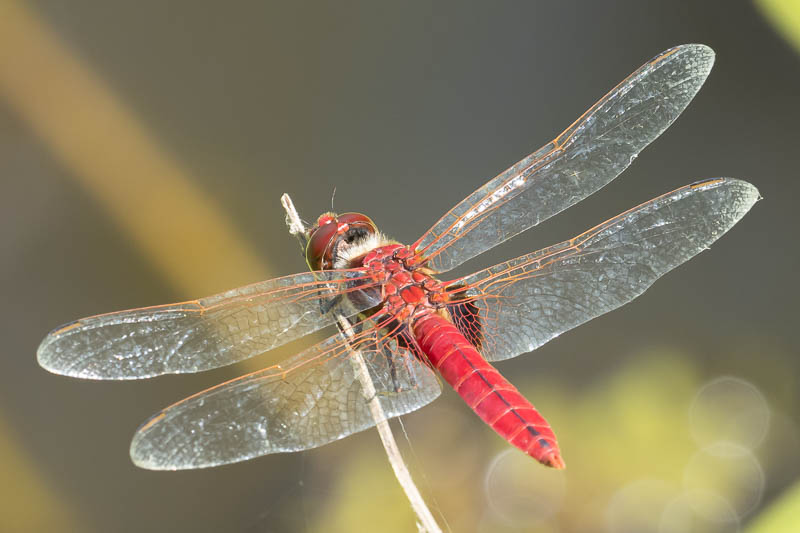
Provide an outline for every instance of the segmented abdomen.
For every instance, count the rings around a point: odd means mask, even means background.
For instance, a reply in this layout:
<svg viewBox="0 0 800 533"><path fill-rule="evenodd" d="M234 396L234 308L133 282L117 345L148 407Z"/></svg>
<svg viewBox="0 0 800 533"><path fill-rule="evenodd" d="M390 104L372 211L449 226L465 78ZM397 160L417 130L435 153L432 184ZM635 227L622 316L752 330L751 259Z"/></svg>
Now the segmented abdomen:
<svg viewBox="0 0 800 533"><path fill-rule="evenodd" d="M466 339L452 323L437 314L429 313L417 319L413 328L418 343L432 364L481 419L511 444L547 466L558 468L564 467L555 436L548 423L527 399L490 364L480 354Z"/></svg>

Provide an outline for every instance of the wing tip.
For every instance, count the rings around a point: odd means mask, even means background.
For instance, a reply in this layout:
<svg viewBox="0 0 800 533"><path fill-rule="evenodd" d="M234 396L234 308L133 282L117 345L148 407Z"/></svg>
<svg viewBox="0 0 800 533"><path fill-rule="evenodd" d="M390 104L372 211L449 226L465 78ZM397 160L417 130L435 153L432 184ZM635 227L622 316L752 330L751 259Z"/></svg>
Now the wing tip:
<svg viewBox="0 0 800 533"><path fill-rule="evenodd" d="M129 449L130 458L134 465L145 470L158 471L173 471L201 469L224 465L233 462L243 461L254 457L246 456L233 461L212 461L202 462L199 455L187 455L168 450L165 446L158 446L158 442L169 442L166 438L156 439L148 436L147 431L164 413L162 412L147 420L135 433ZM182 461L175 461L175 457L181 457Z"/></svg>
<svg viewBox="0 0 800 533"><path fill-rule="evenodd" d="M731 189L736 189L739 199L739 204L743 207L745 212L751 208L758 201L763 199L758 189L752 184L746 181L740 179L727 177L717 177L696 181L688 186L692 189L708 190L720 187L725 187Z"/></svg>
<svg viewBox="0 0 800 533"><path fill-rule="evenodd" d="M136 431L132 439L129 450L130 457L134 465L140 468L148 470L176 470L178 469L167 465L162 461L155 460L155 456L152 452L151 446L148 439L146 438L147 430L165 414L162 411L146 420Z"/></svg>
<svg viewBox="0 0 800 533"><path fill-rule="evenodd" d="M129 453L131 460L135 466L143 469L155 471L173 471L202 468L215 465L211 464L194 463L185 461L178 463L173 459L178 455L174 450L170 450L165 444L171 440L164 436L164 427L158 424L168 416L168 408L153 415L143 422L135 432L130 444Z"/></svg>
<svg viewBox="0 0 800 533"><path fill-rule="evenodd" d="M43 369L51 373L71 377L82 377L74 372L71 368L65 366L61 357L59 357L59 351L53 344L57 339L56 334L64 328L57 328L45 337L39 345L36 352L37 362Z"/></svg>
<svg viewBox="0 0 800 533"><path fill-rule="evenodd" d="M153 462L150 457L137 455L135 451L131 447L130 454L131 460L136 467L153 471L176 471L176 468L169 468L159 463Z"/></svg>
<svg viewBox="0 0 800 533"><path fill-rule="evenodd" d="M61 355L62 350L58 347L58 341L64 338L65 334L71 331L77 331L78 328L83 325L82 320L75 320L58 327L50 331L41 342L37 348L36 353L38 364L44 369L54 374L71 377L92 379L92 376L84 376L80 369L76 369L74 365L65 365L66 362Z"/></svg>
<svg viewBox="0 0 800 533"><path fill-rule="evenodd" d="M704 83L711 71L715 62L716 55L713 49L707 45L695 43L690 43L673 47L656 56L650 63L654 68L658 68L663 64L673 64L678 61L683 65L670 75L676 77L682 84L688 80L681 78L685 73L689 73L694 82L688 82L691 88L686 93L690 95L689 102L694 96Z"/></svg>
<svg viewBox="0 0 800 533"><path fill-rule="evenodd" d="M724 203L712 207L715 216L719 218L721 233L712 240L709 245L743 219L753 206L762 198L757 188L749 182L733 178L723 177L703 180L693 183L688 186L692 192L698 191L702 193L710 192L721 188L725 190L719 192L719 198L724 198Z"/></svg>
<svg viewBox="0 0 800 533"><path fill-rule="evenodd" d="M73 378L100 381L112 380L117 381L139 379L153 377L149 375L128 375L123 373L101 372L97 366L80 358L64 357L63 350L54 345L57 338L50 333L40 344L36 353L37 363L45 370L53 374Z"/></svg>
<svg viewBox="0 0 800 533"><path fill-rule="evenodd" d="M152 442L148 439L144 438L144 434L141 427L135 434L131 442L129 453L131 460L135 466L146 470L157 471L176 471L182 469L169 461L165 460L165 454L159 453L153 449ZM183 469L192 468L199 468L199 466L188 466Z"/></svg>
<svg viewBox="0 0 800 533"><path fill-rule="evenodd" d="M673 47L662 53L660 57L665 58L671 56L679 57L687 54L691 54L693 61L706 66L709 72L714 63L716 55L714 50L710 46L700 43L688 43Z"/></svg>
<svg viewBox="0 0 800 533"><path fill-rule="evenodd" d="M152 365L146 369L140 366L132 369L125 365L124 358L109 353L102 357L88 349L85 342L81 342L81 334L93 326L84 319L79 319L58 327L49 332L36 349L37 362L43 369L51 373L73 378L101 381L106 380L119 381L145 379L171 373L182 373L181 371Z"/></svg>

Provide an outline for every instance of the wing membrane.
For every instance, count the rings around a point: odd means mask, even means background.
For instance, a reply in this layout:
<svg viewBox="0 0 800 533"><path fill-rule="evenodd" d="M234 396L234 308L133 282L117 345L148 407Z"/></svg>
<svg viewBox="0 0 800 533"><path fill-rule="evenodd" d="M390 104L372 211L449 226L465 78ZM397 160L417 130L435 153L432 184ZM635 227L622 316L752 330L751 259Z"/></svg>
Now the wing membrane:
<svg viewBox="0 0 800 533"><path fill-rule="evenodd" d="M483 354L489 360L503 360L534 350L553 338L591 319L621 306L643 293L655 280L708 247L742 218L759 198L758 190L747 182L723 178L689 185L657 198L609 220L571 240L483 270L459 281L467 286L483 322ZM463 327L475 327L466 321Z"/></svg>
<svg viewBox="0 0 800 533"><path fill-rule="evenodd" d="M445 214L415 245L417 252L429 258L428 266L438 271L446 271L558 213L603 187L627 168L638 153L663 132L687 106L704 82L713 64L714 52L706 46L691 44L670 49L657 56L637 70L599 101L552 142L522 160L481 187Z"/></svg>
<svg viewBox="0 0 800 533"><path fill-rule="evenodd" d="M196 372L223 366L252 357L334 323L333 313L326 313L334 298L368 282L355 271L327 271L292 275L254 284L202 299L182 303L123 311L86 318L64 326L50 333L36 351L40 365L52 372L81 378L100 379L130 379L145 378L163 374ZM369 306L357 309L348 298L340 298L339 312L349 316Z"/></svg>
<svg viewBox="0 0 800 533"><path fill-rule="evenodd" d="M207 390L167 408L142 426L136 434L131 445L131 457L138 466L155 470L200 468L240 461L270 453L296 451L317 447L374 426L375 422L354 369L352 350L358 350L364 359L381 405L387 418L402 415L429 403L440 394L440 385L432 370L420 362L392 338L378 334L376 328L369 328L348 344L341 333L307 350L281 366L268 368L236 379Z"/></svg>

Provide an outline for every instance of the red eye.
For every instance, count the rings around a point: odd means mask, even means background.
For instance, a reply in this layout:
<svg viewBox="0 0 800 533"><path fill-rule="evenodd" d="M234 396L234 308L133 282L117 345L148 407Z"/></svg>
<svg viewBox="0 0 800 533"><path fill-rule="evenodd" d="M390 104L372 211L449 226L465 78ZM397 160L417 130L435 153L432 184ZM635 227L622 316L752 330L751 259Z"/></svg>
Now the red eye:
<svg viewBox="0 0 800 533"><path fill-rule="evenodd" d="M319 270L323 269L323 260L326 254L326 251L336 235L338 225L334 214L326 214L319 217L317 227L312 229L309 234L309 238L306 249L306 260L311 270Z"/></svg>
<svg viewBox="0 0 800 533"><path fill-rule="evenodd" d="M339 215L331 213L325 213L318 218L317 227L309 231L309 239L306 249L306 260L311 270L321 270L333 268L335 246L334 245L338 237L353 229L362 229L372 233L378 232L376 226L367 216L359 213L346 213Z"/></svg>
<svg viewBox="0 0 800 533"><path fill-rule="evenodd" d="M341 225L342 224L356 224L360 223L365 224L376 230L376 227L370 218L365 215L358 213L350 212L352 213L344 213L336 217L337 222Z"/></svg>

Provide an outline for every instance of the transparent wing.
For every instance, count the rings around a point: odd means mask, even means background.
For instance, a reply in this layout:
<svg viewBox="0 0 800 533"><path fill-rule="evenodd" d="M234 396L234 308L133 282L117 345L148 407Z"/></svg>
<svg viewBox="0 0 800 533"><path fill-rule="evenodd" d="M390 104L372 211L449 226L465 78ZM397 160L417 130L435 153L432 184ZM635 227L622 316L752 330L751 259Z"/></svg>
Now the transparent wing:
<svg viewBox="0 0 800 533"><path fill-rule="evenodd" d="M240 461L271 453L297 451L317 447L374 426L375 422L356 372L353 350L358 350L366 364L378 398L387 418L402 415L429 403L440 394L440 385L432 370L417 359L390 337L378 335L376 328L369 328L348 344L342 334L336 335L302 353L282 366L269 368L232 380L188 398L166 409L138 429L131 445L131 458L139 467L158 470L200 468Z"/></svg>
<svg viewBox="0 0 800 533"><path fill-rule="evenodd" d="M51 332L40 344L37 353L39 364L49 371L75 377L95 379L128 379L145 378L163 374L196 372L226 365L257 355L334 323L333 313L327 312L334 306L347 316L369 308L367 301L359 308L348 298L335 298L370 283L356 271L328 271L296 274L250 285L198 300L175 304L137 309L100 315L79 320Z"/></svg>
<svg viewBox="0 0 800 533"><path fill-rule="evenodd" d="M655 280L708 247L742 218L759 198L758 190L747 182L724 178L700 182L680 188L619 215L568 241L478 272L457 282L473 299L471 307L481 318L477 321L461 315L460 324L473 339L482 337L482 354L489 360L503 360L534 350L553 338L591 319L621 306L643 293Z"/></svg>
<svg viewBox="0 0 800 533"><path fill-rule="evenodd" d="M601 188L625 170L640 151L661 134L687 106L704 82L713 64L714 52L706 46L693 44L670 49L655 57L632 74L592 107L552 142L522 160L481 187L445 214L414 246L418 253L429 258L428 266L438 271L446 271L558 213Z"/></svg>

